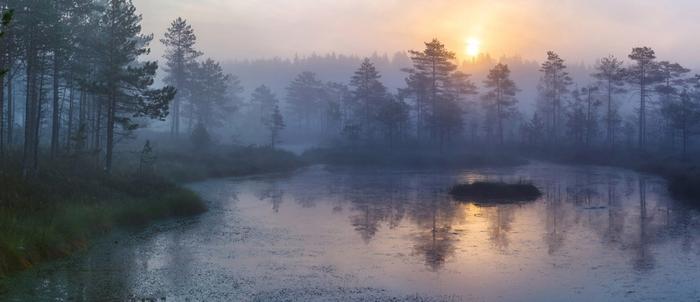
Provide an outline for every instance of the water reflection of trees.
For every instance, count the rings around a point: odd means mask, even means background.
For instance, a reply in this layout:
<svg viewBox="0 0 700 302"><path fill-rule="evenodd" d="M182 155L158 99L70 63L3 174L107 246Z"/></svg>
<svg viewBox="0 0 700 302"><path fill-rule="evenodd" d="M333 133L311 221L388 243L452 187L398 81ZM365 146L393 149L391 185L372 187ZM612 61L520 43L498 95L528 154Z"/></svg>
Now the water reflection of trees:
<svg viewBox="0 0 700 302"><path fill-rule="evenodd" d="M411 219L416 224L416 231L413 236L414 244L414 253L423 257L426 265L432 270L436 271L442 268L448 257L454 254L457 237L452 231L452 225L464 217L460 217L457 210L458 204L439 192L432 190L418 190L416 199L410 206L409 214Z"/></svg>
<svg viewBox="0 0 700 302"><path fill-rule="evenodd" d="M541 237L549 255L558 254L567 244L567 238L572 234L592 231L597 234L605 247L627 254L632 267L641 271L652 270L655 265L653 247L678 237L682 239L684 250L691 252L698 235L693 234L691 226L694 215L682 210L674 210L657 181L650 186L648 181L641 176L616 170L604 171L591 170L557 175L544 175L538 184L544 192L544 196L532 209L540 210L544 232ZM455 179L434 179L430 176L409 173L397 175L339 173L327 175L319 184L297 186L293 184L286 186L291 192L284 192L273 185L261 195L272 202L274 211L286 196L304 207L311 206L317 201L332 202L334 211L347 211L349 223L362 240L369 245L382 230L395 228L403 223L410 223L412 231L413 255L420 257L431 270L440 270L454 253L461 234L454 231L455 226L465 223L467 214L466 205L452 200L443 190ZM504 253L511 249L512 242L511 235L521 230L514 229L514 222L523 208L519 205L500 204L481 208L480 213L486 220L485 229L493 249Z"/></svg>
<svg viewBox="0 0 700 302"><path fill-rule="evenodd" d="M505 251L509 248L510 240L509 235L512 231L512 223L514 219L517 208L517 205L511 205L503 204L490 207L488 208L494 211L487 211L487 216L490 222L488 231L490 240L495 248L500 251Z"/></svg>
<svg viewBox="0 0 700 302"><path fill-rule="evenodd" d="M648 217L647 208L647 183L645 178L640 175L639 182L639 188L638 192L639 198L639 222L638 241L636 244L636 256L634 260L634 266L636 270L644 271L653 269L655 261L649 249L650 249L649 244L654 241L655 230L650 230L650 217Z"/></svg>
<svg viewBox="0 0 700 302"><path fill-rule="evenodd" d="M350 217L351 223L354 228L360 235L365 243L369 243L379 229L379 224L384 221L386 206L368 201L359 203L354 203L352 209L353 214Z"/></svg>
<svg viewBox="0 0 700 302"><path fill-rule="evenodd" d="M261 188L255 192L256 197L260 200L267 200L272 204L272 209L275 213L279 213L279 208L283 201L284 191L281 189L279 180L273 179L262 184Z"/></svg>
<svg viewBox="0 0 700 302"><path fill-rule="evenodd" d="M567 224L564 223L567 216L567 212L564 206L563 199L563 195L559 184L551 184L546 187L544 196L545 212L546 216L545 221L545 226L546 232L544 236L544 241L548 248L548 254L553 254L562 248L565 240L565 229Z"/></svg>

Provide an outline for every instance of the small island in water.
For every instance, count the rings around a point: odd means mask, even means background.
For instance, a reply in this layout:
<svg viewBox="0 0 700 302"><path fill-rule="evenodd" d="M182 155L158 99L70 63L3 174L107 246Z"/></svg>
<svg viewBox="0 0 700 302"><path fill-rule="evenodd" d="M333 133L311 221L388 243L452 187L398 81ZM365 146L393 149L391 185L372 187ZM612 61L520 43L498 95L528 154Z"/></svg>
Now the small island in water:
<svg viewBox="0 0 700 302"><path fill-rule="evenodd" d="M516 202L533 201L539 198L543 194L537 187L530 183L522 183L511 184L503 182L494 182L480 181L468 184L459 184L452 187L450 193L456 200L463 201L496 202Z"/></svg>

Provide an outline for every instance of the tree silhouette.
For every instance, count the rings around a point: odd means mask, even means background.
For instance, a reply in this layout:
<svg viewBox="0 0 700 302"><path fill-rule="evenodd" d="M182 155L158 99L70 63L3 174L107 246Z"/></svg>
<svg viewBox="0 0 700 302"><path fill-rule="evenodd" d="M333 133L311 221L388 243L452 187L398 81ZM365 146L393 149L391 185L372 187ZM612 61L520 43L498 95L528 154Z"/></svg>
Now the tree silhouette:
<svg viewBox="0 0 700 302"><path fill-rule="evenodd" d="M507 65L501 64L499 63L490 70L484 83L485 88L489 89L482 97L485 106L488 110L492 110L497 120L498 128L498 137L500 145L504 143L504 138L503 121L508 117L510 109L512 110L517 101L514 97L519 90L513 81L510 77L510 71Z"/></svg>

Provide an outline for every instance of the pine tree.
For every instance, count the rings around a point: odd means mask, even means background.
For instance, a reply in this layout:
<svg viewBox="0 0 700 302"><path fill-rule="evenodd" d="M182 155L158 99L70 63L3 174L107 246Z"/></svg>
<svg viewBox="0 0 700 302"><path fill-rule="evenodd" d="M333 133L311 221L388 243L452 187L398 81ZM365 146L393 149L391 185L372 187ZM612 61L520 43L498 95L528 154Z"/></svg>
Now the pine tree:
<svg viewBox="0 0 700 302"><path fill-rule="evenodd" d="M609 147L613 149L615 142L615 135L614 131L620 118L619 118L613 98L614 94L624 93L624 75L623 62L614 56L610 55L599 60L595 67L595 72L591 75L599 81L599 86L604 89L606 96L606 113L605 117L606 127L606 140Z"/></svg>
<svg viewBox="0 0 700 302"><path fill-rule="evenodd" d="M3 40L5 35L6 30L12 20L13 12L14 11L0 6L0 167L2 166L4 158L5 147L4 126L4 109L5 105L3 80L7 71L8 65L10 65L10 60L8 44Z"/></svg>
<svg viewBox="0 0 700 302"><path fill-rule="evenodd" d="M158 66L156 62L138 62L139 57L149 52L147 46L153 36L141 34L141 16L136 14L136 10L131 0L109 0L101 20L100 37L95 46L99 55L98 59L100 67L95 84L96 91L101 92L106 100L107 115L105 169L106 173L111 173L115 138L115 129L118 124L126 131L134 130L139 126L135 118L143 117L163 120L168 114L169 103L175 95L175 89L169 85L161 89L151 89Z"/></svg>
<svg viewBox="0 0 700 302"><path fill-rule="evenodd" d="M78 148L76 154L82 152L81 148L85 146L86 141L74 146L76 141L72 139L75 131L83 132L79 135L87 136L89 131L87 117L89 110L96 100L90 91L90 84L96 74L96 60L97 54L91 46L98 37L99 32L95 30L99 25L101 10L100 4L92 0L67 0L72 3L65 6L70 8L65 12L67 14L64 21L67 25L69 43L66 43L65 55L62 59L63 72L65 85L64 96L68 103L62 107L67 110L67 117L63 117L67 122L65 128L66 149L71 154L73 147Z"/></svg>
<svg viewBox="0 0 700 302"><path fill-rule="evenodd" d="M349 88L346 84L332 82L328 82L324 84L323 93L323 100L325 104L324 124L323 128L327 130L327 134L338 134L345 124L353 123L354 113L357 107L355 101L353 103Z"/></svg>
<svg viewBox="0 0 700 302"><path fill-rule="evenodd" d="M203 150L207 148L211 145L212 141L211 137L204 124L198 123L193 129L192 134L191 132L190 138L194 151L199 151Z"/></svg>
<svg viewBox="0 0 700 302"><path fill-rule="evenodd" d="M279 140L280 133L286 126L282 115L279 109L279 106L275 106L266 124L266 125L270 132L270 145L273 149Z"/></svg>
<svg viewBox="0 0 700 302"><path fill-rule="evenodd" d="M25 90L24 142L22 158L22 175L28 178L36 175L39 168L39 143L41 123L44 111L42 97L45 88L44 84L47 63L46 59L50 54L49 43L53 41L52 30L56 22L56 13L52 1L31 0L22 2L22 14L17 15L16 21L13 25L13 32L22 50L22 56L24 68Z"/></svg>
<svg viewBox="0 0 700 302"><path fill-rule="evenodd" d="M165 70L168 74L165 79L166 83L176 88L178 93L173 102L171 118L171 133L175 135L179 135L181 123L182 105L187 96L193 97L188 93L190 93L189 81L196 79L191 73L190 67L195 66L199 66L195 62L198 57L203 54L194 48L197 39L193 29L184 18L179 17L172 21L164 36L160 41L166 48L164 58L167 60Z"/></svg>
<svg viewBox="0 0 700 302"><path fill-rule="evenodd" d="M155 163L157 158L153 151L153 148L149 140L147 140L141 152L140 152L138 173L142 176L149 176L154 173L154 169Z"/></svg>
<svg viewBox="0 0 700 302"><path fill-rule="evenodd" d="M649 47L634 47L628 57L636 63L627 68L626 77L627 82L636 87L640 97L638 119L638 147L640 151L644 151L646 147L647 133L647 99L650 97L649 92L650 86L659 81L658 72L658 65L655 60L656 58L655 52Z"/></svg>
<svg viewBox="0 0 700 302"><path fill-rule="evenodd" d="M222 126L224 121L238 108L234 102L237 95L241 90L238 80L231 75L224 73L223 69L219 63L211 59L207 59L203 62L191 67L190 102L191 106L190 111L194 116L190 118L190 124L202 124L209 129L216 127Z"/></svg>
<svg viewBox="0 0 700 302"><path fill-rule="evenodd" d="M393 98L388 98L382 103L378 109L377 118L386 139L389 143L390 146L393 146L396 140L401 137L404 131L407 127L407 124L409 120L409 106L402 100L398 99L391 97Z"/></svg>
<svg viewBox="0 0 700 302"><path fill-rule="evenodd" d="M356 70L351 79L350 84L352 88L351 92L354 99L360 106L360 112L356 115L361 117L361 124L363 128L364 137L372 140L376 126L375 120L377 109L387 96L386 88L380 80L381 76L372 62L366 57L360 67Z"/></svg>
<svg viewBox="0 0 700 302"><path fill-rule="evenodd" d="M320 109L323 86L322 82L316 78L316 74L311 72L306 71L301 73L294 78L287 88L287 95L286 97L290 112L296 116L299 126L309 127L315 118L319 116L321 112Z"/></svg>
<svg viewBox="0 0 700 302"><path fill-rule="evenodd" d="M497 120L498 126L498 135L500 144L504 144L504 131L503 122L512 110L517 102L515 95L519 90L514 82L510 77L510 71L507 65L499 63L490 70L486 80L484 81L484 85L489 91L482 96L486 108L493 111Z"/></svg>
<svg viewBox="0 0 700 302"><path fill-rule="evenodd" d="M542 145L546 129L545 123L544 121L537 112L534 112L532 117L530 121L524 124L524 132L527 140L530 144L534 146Z"/></svg>
<svg viewBox="0 0 700 302"><path fill-rule="evenodd" d="M419 140L422 138L422 134L424 129L429 122L427 116L429 109L428 107L429 103L430 89L431 85L430 81L424 73L419 72L412 68L407 68L402 70L408 73L408 75L405 80L406 88L399 89L399 94L402 98L407 97L412 97L414 101L416 136Z"/></svg>
<svg viewBox="0 0 700 302"><path fill-rule="evenodd" d="M680 97L682 91L687 89L689 81L685 76L691 71L677 63L673 63L666 61L658 62L658 71L659 83L654 87L659 96L661 111L670 106L673 107L676 103L681 102ZM669 118L669 116L662 113L663 124L662 126L669 132L665 136L670 142L669 146L674 147L676 140L676 128L671 124L675 122Z"/></svg>
<svg viewBox="0 0 700 302"><path fill-rule="evenodd" d="M65 58L67 56L68 44L70 44L69 33L70 29L66 25L65 15L59 13L67 10L64 4L68 4L63 1L54 1L50 22L53 23L50 28L52 40L48 41L48 47L51 51L52 55L51 61L52 77L51 133L50 156L53 157L57 155L59 147L60 115L61 114L59 106L60 98L60 87L62 79L66 75L61 75L63 67L62 65Z"/></svg>
<svg viewBox="0 0 700 302"><path fill-rule="evenodd" d="M672 131L676 131L680 132L681 138L682 159L687 159L687 147L691 136L696 134L698 124L700 124L700 93L697 88L700 84L700 76L696 76L692 80L695 85L695 91L690 91L684 87L678 94L678 98L668 99L661 108L661 115L667 120Z"/></svg>
<svg viewBox="0 0 700 302"><path fill-rule="evenodd" d="M273 112L275 108L279 106L279 101L273 92L265 85L261 85L256 88L251 95L250 103L252 106L255 113L258 114L261 123L265 123L270 116Z"/></svg>
<svg viewBox="0 0 700 302"><path fill-rule="evenodd" d="M5 10L1 13L2 21L6 25L0 25L2 33L0 47L0 80L5 79L5 85L0 85L0 97L3 103L6 103L6 118L3 124L3 119L0 117L0 139L6 132L6 137L5 141L0 141L0 151L5 150L4 145L11 146L14 142L14 119L15 103L13 91L14 81L20 71L18 58L21 52L19 40L16 33L16 17L9 7L14 7L15 3L11 1L2 1ZM6 90L6 95L2 93Z"/></svg>
<svg viewBox="0 0 700 302"><path fill-rule="evenodd" d="M573 91L573 100L578 103L576 108L581 108L583 113L583 118L579 121L582 123L583 135L583 142L587 148L590 146L594 137L596 136L598 129L598 109L602 103L599 99L598 95L599 87L595 85L590 85L577 90Z"/></svg>
<svg viewBox="0 0 700 302"><path fill-rule="evenodd" d="M566 131L568 138L572 141L575 146L579 146L584 145L586 133L586 114L585 97L582 92L583 91L577 89L571 92L572 96L568 104L568 109L566 113Z"/></svg>
<svg viewBox="0 0 700 302"><path fill-rule="evenodd" d="M447 109L454 106L454 104L446 104L440 111L438 107L441 100L449 100L445 95L446 88L449 84L450 76L456 69L457 67L454 61L456 57L455 53L448 51L442 43L435 38L430 42L426 42L424 51L410 51L414 73L421 75L415 77L408 83L415 83L417 88L423 88L422 85L427 84L427 94L425 95L429 112L427 117L433 138L438 136L443 137L440 132L444 133L445 129L439 130L437 125L443 121L448 120L453 120L455 116Z"/></svg>
<svg viewBox="0 0 700 302"><path fill-rule="evenodd" d="M556 143L559 131L559 122L562 111L562 99L569 91L569 87L572 83L572 79L566 70L567 66L565 65L564 60L559 57L559 55L552 51L548 51L546 61L541 66L540 70L543 74L540 85L541 92L547 102L546 107L549 114L548 122L549 130L549 135L552 143Z"/></svg>

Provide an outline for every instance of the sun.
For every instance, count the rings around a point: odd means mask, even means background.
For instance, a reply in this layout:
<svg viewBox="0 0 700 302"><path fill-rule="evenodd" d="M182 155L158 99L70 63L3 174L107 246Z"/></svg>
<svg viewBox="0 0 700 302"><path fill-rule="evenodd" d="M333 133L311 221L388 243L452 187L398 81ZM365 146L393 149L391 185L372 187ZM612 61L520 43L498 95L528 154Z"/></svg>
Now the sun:
<svg viewBox="0 0 700 302"><path fill-rule="evenodd" d="M466 48L465 52L469 57L473 58L477 56L481 53L481 42L478 38L471 37L466 40Z"/></svg>

